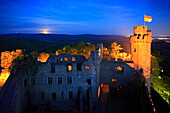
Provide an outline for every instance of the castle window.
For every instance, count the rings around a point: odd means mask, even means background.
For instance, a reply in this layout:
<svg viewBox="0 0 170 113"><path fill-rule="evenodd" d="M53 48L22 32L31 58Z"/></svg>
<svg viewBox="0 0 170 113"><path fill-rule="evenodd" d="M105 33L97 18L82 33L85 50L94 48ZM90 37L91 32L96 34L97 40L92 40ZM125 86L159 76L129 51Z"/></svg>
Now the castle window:
<svg viewBox="0 0 170 113"><path fill-rule="evenodd" d="M52 84L52 77L48 77L48 82L47 80L48 84Z"/></svg>
<svg viewBox="0 0 170 113"><path fill-rule="evenodd" d="M112 84L113 82L116 86L117 83L117 80L116 79L112 79Z"/></svg>
<svg viewBox="0 0 170 113"><path fill-rule="evenodd" d="M142 38L143 40L146 34L144 34Z"/></svg>
<svg viewBox="0 0 170 113"><path fill-rule="evenodd" d="M60 59L61 63L63 60L61 57Z"/></svg>
<svg viewBox="0 0 170 113"><path fill-rule="evenodd" d="M88 86L89 85L91 85L91 79L87 79Z"/></svg>
<svg viewBox="0 0 170 113"><path fill-rule="evenodd" d="M64 61L68 61L68 58L66 57L65 56Z"/></svg>
<svg viewBox="0 0 170 113"><path fill-rule="evenodd" d="M73 91L69 91L69 99L72 99L73 97Z"/></svg>
<svg viewBox="0 0 170 113"><path fill-rule="evenodd" d="M134 52L136 52L136 48L134 48Z"/></svg>
<svg viewBox="0 0 170 113"><path fill-rule="evenodd" d="M73 77L68 77L68 84L72 84L72 80L73 82L72 78Z"/></svg>
<svg viewBox="0 0 170 113"><path fill-rule="evenodd" d="M44 92L41 92L40 97L42 99L44 99Z"/></svg>
<svg viewBox="0 0 170 113"><path fill-rule="evenodd" d="M116 82L116 79L112 79L112 82Z"/></svg>
<svg viewBox="0 0 170 113"><path fill-rule="evenodd" d="M80 71L81 71L81 66L82 64L81 63L77 63L77 70Z"/></svg>
<svg viewBox="0 0 170 113"><path fill-rule="evenodd" d="M75 57L72 57L72 62L75 62L76 61Z"/></svg>
<svg viewBox="0 0 170 113"><path fill-rule="evenodd" d="M58 77L58 84L62 84L62 77Z"/></svg>
<svg viewBox="0 0 170 113"><path fill-rule="evenodd" d="M85 66L86 70L89 70L89 66L87 65Z"/></svg>
<svg viewBox="0 0 170 113"><path fill-rule="evenodd" d="M137 38L138 40L141 35L142 34L140 34L139 33Z"/></svg>
<svg viewBox="0 0 170 113"><path fill-rule="evenodd" d="M72 66L70 65L67 66L67 71L72 71Z"/></svg>
<svg viewBox="0 0 170 113"><path fill-rule="evenodd" d="M27 86L27 78L25 78L24 81L24 86Z"/></svg>
<svg viewBox="0 0 170 113"><path fill-rule="evenodd" d="M31 77L31 85L35 85L35 77Z"/></svg>
<svg viewBox="0 0 170 113"><path fill-rule="evenodd" d="M116 68L116 73L118 73L123 74L124 72L124 68L119 66L117 67Z"/></svg>
<svg viewBox="0 0 170 113"><path fill-rule="evenodd" d="M51 73L55 73L55 64L53 63L51 63Z"/></svg>

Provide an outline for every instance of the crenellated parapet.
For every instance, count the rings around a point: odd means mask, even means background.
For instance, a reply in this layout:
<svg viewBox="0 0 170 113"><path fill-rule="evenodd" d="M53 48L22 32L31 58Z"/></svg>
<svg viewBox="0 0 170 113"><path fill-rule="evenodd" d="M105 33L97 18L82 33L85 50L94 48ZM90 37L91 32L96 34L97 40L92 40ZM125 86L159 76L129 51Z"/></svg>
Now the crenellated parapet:
<svg viewBox="0 0 170 113"><path fill-rule="evenodd" d="M136 43L151 43L152 41L152 36L151 38L152 31L151 30L147 30L147 26L135 26L134 29L134 35L132 36L130 36L130 42L133 43L131 42Z"/></svg>

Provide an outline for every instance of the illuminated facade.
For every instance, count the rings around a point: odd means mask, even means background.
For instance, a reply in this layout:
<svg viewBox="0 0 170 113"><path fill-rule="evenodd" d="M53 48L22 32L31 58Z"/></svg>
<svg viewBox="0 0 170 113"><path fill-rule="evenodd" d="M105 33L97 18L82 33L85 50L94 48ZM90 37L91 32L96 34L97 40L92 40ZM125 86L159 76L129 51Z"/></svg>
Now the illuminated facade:
<svg viewBox="0 0 170 113"><path fill-rule="evenodd" d="M84 56L78 55L61 54L59 55L49 56L46 62L40 62L39 60L37 61L38 67L37 74L32 76L33 75L25 75L23 78L22 89L24 93L27 92L25 98L28 98L27 95L33 95L35 96L30 96L29 99L32 105L36 105L52 103L60 103L60 104L54 104L59 106L61 103L61 102L72 107L76 106L74 105L83 106L79 109L83 109L83 107L87 107L89 111L96 107L99 95L100 95L100 63L102 59L102 44L98 44L96 47L96 50L91 52L91 55L89 59L86 59Z"/></svg>
<svg viewBox="0 0 170 113"><path fill-rule="evenodd" d="M147 84L149 92L150 92L150 76L151 60L151 45L152 39L151 35L152 31L151 30L147 30L147 26L135 26L134 29L134 36L132 36L130 37L131 49L131 57L136 69L143 73L143 74L146 79Z"/></svg>
<svg viewBox="0 0 170 113"><path fill-rule="evenodd" d="M103 58L103 44L97 44L94 51L92 51L90 56L87 60L84 56L78 55L58 54L51 56L47 54L43 54L37 59L37 63L38 69L36 75L31 75L31 71L21 69L20 75L21 75L19 88L18 105L15 109L22 109L26 108L27 104L25 103L30 103L31 105L35 105L39 106L44 105L53 105L57 106L58 110L65 111L69 110L71 105L72 108L76 107L79 109L75 109L75 112L93 112L93 110L97 105L98 99L100 96L101 87L105 84L109 86L108 90L111 87L117 88L128 87L128 84L134 76L135 70L142 72L146 79L147 85L150 92L150 67L151 43L152 39L151 38L151 31L147 30L147 26L138 26L134 28L134 36L130 36L131 50L131 60L134 62L129 62L119 59L110 58L109 60Z"/></svg>

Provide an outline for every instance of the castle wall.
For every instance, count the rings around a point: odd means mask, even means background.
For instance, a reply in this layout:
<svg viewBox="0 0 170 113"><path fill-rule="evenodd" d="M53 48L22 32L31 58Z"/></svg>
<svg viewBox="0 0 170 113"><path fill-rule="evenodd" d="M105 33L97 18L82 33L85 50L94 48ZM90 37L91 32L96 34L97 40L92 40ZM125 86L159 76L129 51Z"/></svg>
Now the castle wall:
<svg viewBox="0 0 170 113"><path fill-rule="evenodd" d="M134 71L135 71L133 67L124 62L121 62L109 61L105 59L103 59L101 63L100 72L100 80L101 84L107 84L112 85L113 83L112 79L116 79L117 83L117 85L125 86L133 77L134 75ZM123 72L118 73L116 68L119 67L119 66L123 68Z"/></svg>
<svg viewBox="0 0 170 113"><path fill-rule="evenodd" d="M57 102L64 102L69 104L70 105L78 104L80 101L79 99L83 99L83 101L89 99L88 104L91 111L97 104L97 99L98 101L97 94L97 84L99 87L99 83L96 83L97 80L100 74L99 71L100 61L97 56L97 60L95 54L94 54L88 59L84 59L78 56L77 60L73 62L71 60L73 56L76 57L75 55L71 55L65 54L67 55L61 54L63 55L49 57L49 58L46 63L38 63L38 70L37 74L33 76L28 74L24 77L22 79L23 96L28 97L31 105L38 105L50 103L53 103L54 98L53 97L54 93ZM52 76L52 84L48 84L48 78ZM62 84L58 84L58 77L62 77ZM68 77L72 77L72 83L68 85ZM72 91L74 97L70 98L69 97L69 92ZM35 78L35 84L31 84L31 78ZM72 71L68 71L68 64L72 67ZM27 80L27 85L25 86L23 85L26 78ZM69 61L64 61L65 56L66 58L67 56L68 60ZM41 98L41 94L43 91L43 99ZM61 63L60 58L64 58L62 62ZM23 93L27 92L27 94L26 95ZM86 67L88 65L89 69ZM90 94L90 97L87 96ZM80 92L81 90L81 94L80 96ZM55 70L55 72L51 72L54 71ZM81 101L82 104L82 100Z"/></svg>

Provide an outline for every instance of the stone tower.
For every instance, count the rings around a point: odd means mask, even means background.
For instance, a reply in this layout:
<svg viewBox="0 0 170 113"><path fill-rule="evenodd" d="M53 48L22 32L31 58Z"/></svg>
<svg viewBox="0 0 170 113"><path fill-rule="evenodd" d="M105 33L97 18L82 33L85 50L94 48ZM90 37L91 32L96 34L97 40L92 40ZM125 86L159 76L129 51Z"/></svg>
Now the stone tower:
<svg viewBox="0 0 170 113"><path fill-rule="evenodd" d="M151 30L147 30L147 26L135 26L134 29L134 36L130 36L131 49L131 53L132 59L131 59L135 65L136 69L141 72L142 72L144 76L146 79L148 90L150 94L150 77L151 61L151 44L152 40L151 35L152 31Z"/></svg>

